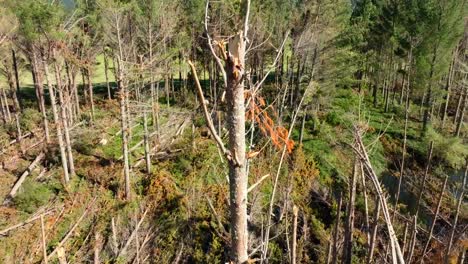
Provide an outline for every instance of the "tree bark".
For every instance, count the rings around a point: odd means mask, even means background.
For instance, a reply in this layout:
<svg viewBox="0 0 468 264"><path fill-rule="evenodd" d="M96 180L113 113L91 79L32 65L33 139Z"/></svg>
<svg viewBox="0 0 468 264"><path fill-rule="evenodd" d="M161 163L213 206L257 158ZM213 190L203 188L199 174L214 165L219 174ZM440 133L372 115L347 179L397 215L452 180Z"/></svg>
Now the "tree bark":
<svg viewBox="0 0 468 264"><path fill-rule="evenodd" d="M463 178L460 189L459 196L457 203L457 207L453 224L452 223L452 228L448 244L446 249L445 256L445 263L449 263L449 257L451 252L452 246L454 242L454 238L457 226L462 204L464 199L465 187L467 182L468 168L468 163L467 161Z"/></svg>
<svg viewBox="0 0 468 264"><path fill-rule="evenodd" d="M457 51L455 51L453 57L452 61L450 65L449 71L447 77L445 88L445 89L447 93L445 97L444 104L444 109L442 114L441 127L442 131L444 129L446 120L447 118L447 112L450 99L450 95L452 82L454 63L455 65L455 60L457 56Z"/></svg>
<svg viewBox="0 0 468 264"><path fill-rule="evenodd" d="M58 139L62 165L64 176L64 180L67 185L69 181L69 175L67 158L65 150L65 147L63 139L62 128L62 123L59 116L57 108L54 88L53 88L48 68L47 62L45 56L42 61L44 69L48 87L52 110L53 114L54 122L56 126L57 134Z"/></svg>
<svg viewBox="0 0 468 264"><path fill-rule="evenodd" d="M228 148L233 158L229 163L230 206L231 227L232 247L233 259L235 263L246 263L248 259L247 251L248 247L247 214L247 197L248 181L246 173L245 142L245 116L243 72L242 68L245 63L245 37L241 31L229 42L229 56L226 62L227 84L226 91L227 113L227 125L229 133L229 144Z"/></svg>
<svg viewBox="0 0 468 264"><path fill-rule="evenodd" d="M417 234L417 215L414 215L413 220L414 218L413 222L412 235L410 240L409 249L406 261L408 262L406 263L411 263L414 253L415 246L417 238L416 236Z"/></svg>
<svg viewBox="0 0 468 264"><path fill-rule="evenodd" d="M296 254L297 242L297 228L298 216L298 212L299 210L297 206L294 206L293 209L293 229L292 248L291 264L296 264L296 260L297 258Z"/></svg>
<svg viewBox="0 0 468 264"><path fill-rule="evenodd" d="M358 163L355 159L353 167L353 172L349 184L349 196L347 210L347 215L345 227L344 247L343 250L343 263L347 264L351 264L352 254L353 233L354 225L355 198L356 194L357 170Z"/></svg>
<svg viewBox="0 0 468 264"><path fill-rule="evenodd" d="M106 86L107 88L108 100L110 100L112 99L110 83L109 84L108 71L109 66L108 61L108 57L105 50L104 51L103 53L104 57L105 75Z"/></svg>
<svg viewBox="0 0 468 264"><path fill-rule="evenodd" d="M48 264L47 252L47 248L45 232L44 218L44 214L42 214L40 215L41 229L41 239L42 243L43 259L45 264Z"/></svg>
<svg viewBox="0 0 468 264"><path fill-rule="evenodd" d="M372 262L376 240L378 225L379 216L380 212L380 202L379 197L376 197L374 215L374 223L373 223L371 239L369 243L369 247L368 251L367 262L368 264L372 263Z"/></svg>
<svg viewBox="0 0 468 264"><path fill-rule="evenodd" d="M6 200L4 201L7 201L12 198L15 197L17 192L22 184L26 178L32 171L42 160L45 156L44 153L41 152L35 159L28 167L26 171L24 172L23 173L16 182L9 193Z"/></svg>
<svg viewBox="0 0 468 264"><path fill-rule="evenodd" d="M339 197L337 211L337 215L336 215L334 231L333 240L332 259L331 263L334 264L336 264L338 259L338 241L339 229L341 213L342 199L342 194L340 194Z"/></svg>
<svg viewBox="0 0 468 264"><path fill-rule="evenodd" d="M38 55L34 53L31 55L32 73L35 86L36 94L38 101L38 105L40 113L41 111L43 121L44 131L45 136L47 145L49 142L50 144L50 135L49 131L48 120L46 111L44 95L44 90L42 80L41 73L39 70L39 62L37 56Z"/></svg>
<svg viewBox="0 0 468 264"><path fill-rule="evenodd" d="M94 97L93 94L94 94L93 90L93 86L91 78L91 71L90 67L92 66L88 66L86 69L87 87L88 87L89 101L91 108L91 120L94 121L95 115Z"/></svg>
<svg viewBox="0 0 468 264"><path fill-rule="evenodd" d="M429 236L423 249L421 258L420 263L422 263L424 262L424 258L428 248L433 235L435 224L437 220L441 204L444 192L447 184L448 176L449 175L446 175L442 188L440 192L436 208L435 212L431 225L429 233Z"/></svg>
<svg viewBox="0 0 468 264"><path fill-rule="evenodd" d="M418 215L420 208L420 206L427 179L427 178L431 164L431 162L433 151L433 141L431 141L429 149L427 161L424 174L421 185L419 194L418 195L417 206L416 208L415 215Z"/></svg>
<svg viewBox="0 0 468 264"><path fill-rule="evenodd" d="M405 108L405 112L404 133L402 150L402 154L400 172L398 183L397 192L395 197L394 210L392 219L395 219L395 216L398 210L398 204L400 196L401 191L401 187L404 175L405 159L406 154L407 134L408 125L409 113L409 90L406 91ZM408 84L410 80L408 75L408 77Z"/></svg>
<svg viewBox="0 0 468 264"><path fill-rule="evenodd" d="M468 89L466 89L465 96L463 102L463 104L460 110L460 113L458 117L455 133L455 136L458 137L460 136L461 129L463 124L464 124L464 115L468 101ZM465 79L466 81L466 78Z"/></svg>
<svg viewBox="0 0 468 264"><path fill-rule="evenodd" d="M149 138L149 134L147 124L147 114L145 110L143 110L144 128L144 143L145 155L146 167L147 173L150 173L151 171L151 160L150 155Z"/></svg>
<svg viewBox="0 0 468 264"><path fill-rule="evenodd" d="M12 49L12 55L13 69L15 74L16 86L16 93L19 95L20 93L20 86L19 73L17 64L17 60L16 53L14 49ZM19 109L22 109L21 103L20 96L18 96L18 99Z"/></svg>

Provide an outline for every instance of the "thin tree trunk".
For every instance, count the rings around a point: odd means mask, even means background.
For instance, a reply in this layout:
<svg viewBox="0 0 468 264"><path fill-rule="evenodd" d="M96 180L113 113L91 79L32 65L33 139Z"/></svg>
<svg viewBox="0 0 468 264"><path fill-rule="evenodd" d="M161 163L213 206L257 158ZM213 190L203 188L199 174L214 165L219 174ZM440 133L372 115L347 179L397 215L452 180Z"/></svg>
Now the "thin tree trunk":
<svg viewBox="0 0 468 264"><path fill-rule="evenodd" d="M145 157L147 173L150 173L151 171L151 162L150 153L149 140L149 136L147 124L147 114L145 110L143 110L144 124L144 141Z"/></svg>
<svg viewBox="0 0 468 264"><path fill-rule="evenodd" d="M155 87L154 83L155 79L154 76L153 67L150 67L150 84L151 96L152 118L152 124L157 133L157 137L159 140L160 136L159 123L159 83L158 81L157 90L158 90L155 94ZM153 42L152 38L153 38L152 24L151 20L148 20L148 31L149 53L149 61L152 62L153 60Z"/></svg>
<svg viewBox="0 0 468 264"><path fill-rule="evenodd" d="M455 114L453 119L453 123L456 124L460 113L460 109L463 101L464 95L464 91L467 89L460 89L460 94L457 101L457 106Z"/></svg>
<svg viewBox="0 0 468 264"><path fill-rule="evenodd" d="M36 54L32 54L32 70L34 82L35 84L36 94L38 101L39 109L42 115L44 130L47 145L49 142L50 144L50 135L49 130L48 121L45 104L44 94L44 90L40 71L39 70L39 63Z"/></svg>
<svg viewBox="0 0 468 264"><path fill-rule="evenodd" d="M124 58L123 53L121 34L121 27L118 19L115 26L117 31L118 53L117 59L118 58L117 82L119 90L119 99L120 105L121 123L122 149L124 160L124 167L123 169L125 181L125 196L126 200L131 200L130 170L129 169L128 143L128 125L127 116L126 109L127 111L126 102L127 102L126 81L124 78L125 67L123 59Z"/></svg>
<svg viewBox="0 0 468 264"><path fill-rule="evenodd" d="M415 215L418 215L419 212L422 199L422 198L426 184L428 174L430 169L432 156L433 152L433 141L431 141L427 160L424 174L421 185L419 194L418 195L417 205L415 213Z"/></svg>
<svg viewBox="0 0 468 264"><path fill-rule="evenodd" d="M111 247L115 257L117 257L118 253L118 248L119 248L117 240L117 228L115 223L115 219L113 216L111 219L111 230L112 232Z"/></svg>
<svg viewBox="0 0 468 264"><path fill-rule="evenodd" d="M2 95L0 92L0 102L1 106L2 118L3 122L6 123L8 122L7 117L5 106L5 103Z"/></svg>
<svg viewBox="0 0 468 264"><path fill-rule="evenodd" d="M95 233L94 256L94 264L100 264L100 256L101 238L100 234L97 230Z"/></svg>
<svg viewBox="0 0 468 264"><path fill-rule="evenodd" d="M342 198L342 194L340 194L339 197L337 211L337 215L336 215L334 231L333 240L332 259L331 263L334 264L336 264L338 259L338 240L340 221L341 216Z"/></svg>
<svg viewBox="0 0 468 264"><path fill-rule="evenodd" d="M305 113L304 112L301 124L300 136L299 145L302 145L304 133L305 127L305 123L307 114Z"/></svg>
<svg viewBox="0 0 468 264"><path fill-rule="evenodd" d="M50 98L53 115L54 120L56 127L57 132L57 136L59 144L61 159L62 166L63 170L65 183L68 184L69 180L69 176L68 165L64 142L63 140L62 127L61 121L58 113L54 89L52 85L47 63L46 58L42 60L46 78L49 91Z"/></svg>
<svg viewBox="0 0 468 264"><path fill-rule="evenodd" d="M41 229L41 240L42 244L43 258L45 264L48 264L47 249L46 239L45 232L44 218L44 214L42 214L40 215Z"/></svg>
<svg viewBox="0 0 468 264"><path fill-rule="evenodd" d="M108 100L110 100L112 99L110 83L109 84L108 71L109 66L108 61L108 57L105 51L103 53L104 57L105 75L106 86L107 88Z"/></svg>
<svg viewBox="0 0 468 264"><path fill-rule="evenodd" d="M59 101L61 108L61 125L62 123L64 130L65 142L66 152L67 150L68 166L71 178L75 175L74 159L73 158L72 146L70 137L69 126L68 128L69 120L67 114L66 108L67 108L64 100L63 91L63 87L61 81L60 72L61 72L56 62L55 65L55 71L56 75L57 89L59 97Z"/></svg>
<svg viewBox="0 0 468 264"><path fill-rule="evenodd" d="M454 238L458 222L458 220L461 210L461 206L463 202L464 198L465 186L466 186L468 171L468 163L467 161L463 178L460 189L459 196L457 203L457 207L453 224L452 223L452 228L448 244L446 249L445 256L445 263L449 263L449 258L454 241Z"/></svg>
<svg viewBox="0 0 468 264"><path fill-rule="evenodd" d="M6 95L5 89L1 88L1 96L3 100L4 110L6 116L6 120L8 123L11 122L11 115L9 106L8 99Z"/></svg>
<svg viewBox="0 0 468 264"><path fill-rule="evenodd" d="M28 167L19 178L16 182L14 186L12 188L7 197L8 198L4 200L7 201L16 196L16 194L22 184L25 180L26 178L42 160L45 156L46 155L42 152L41 152Z"/></svg>
<svg viewBox="0 0 468 264"><path fill-rule="evenodd" d="M166 94L166 100L167 106L169 109L170 105L170 95L169 78L167 74L165 76L164 82Z"/></svg>
<svg viewBox="0 0 468 264"><path fill-rule="evenodd" d="M409 89L406 93L405 106L405 112L404 133L402 150L402 154L400 172L398 183L397 192L395 197L394 210L392 219L395 219L395 216L398 210L398 204L400 196L401 191L401 187L404 175L405 158L406 154L407 134L408 125L409 113ZM408 83L409 81L410 80L408 76Z"/></svg>
<svg viewBox="0 0 468 264"><path fill-rule="evenodd" d="M374 217L374 223L373 223L371 239L369 245L367 260L367 264L372 263L373 256L374 252L375 245L377 241L376 239L377 233L379 216L380 212L380 202L379 197L376 197L374 214L373 219Z"/></svg>
<svg viewBox="0 0 468 264"><path fill-rule="evenodd" d="M125 188L125 196L127 200L131 200L130 181L129 161L128 148L128 127L126 110L125 103L126 92L124 86L120 80L120 95L119 93L120 101L121 123L122 149L124 161L124 166Z"/></svg>
<svg viewBox="0 0 468 264"><path fill-rule="evenodd" d="M231 55L228 59L226 64L227 80L226 94L227 110L227 125L229 133L229 150L234 159L229 162L230 207L232 246L233 259L235 263L245 263L248 259L247 251L248 247L247 214L247 199L248 181L246 172L245 143L245 113L244 84L242 78L243 72L239 72L238 65L245 65L245 44L244 36L241 32L232 39L229 48Z"/></svg>
<svg viewBox="0 0 468 264"><path fill-rule="evenodd" d="M424 262L424 258L428 248L433 235L435 224L437 220L441 204L443 196L447 183L448 179L448 175L446 175L442 188L440 192L436 208L433 220L430 228L429 235L429 236L423 249L420 263L422 263Z"/></svg>
<svg viewBox="0 0 468 264"><path fill-rule="evenodd" d="M357 170L358 163L356 158L353 165L353 172L349 184L349 196L347 210L347 215L345 227L345 233L343 253L343 263L351 264L352 254L353 233L354 225L355 198L356 194Z"/></svg>
<svg viewBox="0 0 468 264"><path fill-rule="evenodd" d="M464 248L463 248L458 259L457 264L464 264L465 262L466 251L468 251Z"/></svg>
<svg viewBox="0 0 468 264"><path fill-rule="evenodd" d="M461 129L463 124L464 124L464 115L466 108L466 107L468 103L468 88L466 92L465 91L465 96L463 101L463 105L460 110L460 112L457 123L456 127L455 136L458 137L460 136Z"/></svg>
<svg viewBox="0 0 468 264"><path fill-rule="evenodd" d="M406 251L407 240L408 228L408 223L409 222L405 221L405 225L403 238L402 249L402 254L405 255Z"/></svg>
<svg viewBox="0 0 468 264"><path fill-rule="evenodd" d="M417 215L414 215L412 234L410 241L409 249L407 259L406 258L407 263L411 263L414 253L415 246L417 238L416 236L417 234Z"/></svg>
<svg viewBox="0 0 468 264"><path fill-rule="evenodd" d="M442 114L441 127L442 131L444 128L447 116L447 112L450 99L451 86L452 84L453 70L455 62L455 58L456 58L458 53L455 50L454 55L452 61L452 62L450 65L449 71L447 77L445 89L447 93L445 97L444 104L443 112Z"/></svg>
<svg viewBox="0 0 468 264"><path fill-rule="evenodd" d="M87 87L88 85L89 100L91 108L91 120L94 121L95 117L95 110L93 94L94 94L93 90L93 86L91 78L91 73L90 66L86 69Z"/></svg>
<svg viewBox="0 0 468 264"><path fill-rule="evenodd" d="M16 84L16 93L19 95L20 93L20 86L19 73L18 69L16 53L14 49L12 49L12 54L13 68L15 76ZM20 96L18 96L18 99L19 109L22 109L21 103Z"/></svg>
<svg viewBox="0 0 468 264"><path fill-rule="evenodd" d="M391 218L387 204L386 197L385 197L381 186L377 176L371 164L367 151L363 142L362 141L362 136L359 127L355 127L355 139L358 147L354 147L355 152L359 155L369 174L369 176L373 183L381 204L384 217L390 239L390 243L392 251L392 258L394 263L404 264L403 256L392 224Z"/></svg>
<svg viewBox="0 0 468 264"><path fill-rule="evenodd" d="M370 239L370 225L368 207L368 200L366 182L364 172L364 170L362 162L359 162L360 170L360 175L362 182L362 186L363 190L362 190L364 198L365 214L365 228L367 236L367 240L369 243Z"/></svg>
<svg viewBox="0 0 468 264"><path fill-rule="evenodd" d="M294 206L293 209L293 229L292 248L292 253L291 262L292 264L296 264L296 258L297 238L297 228L298 216L298 212L299 210L297 206Z"/></svg>

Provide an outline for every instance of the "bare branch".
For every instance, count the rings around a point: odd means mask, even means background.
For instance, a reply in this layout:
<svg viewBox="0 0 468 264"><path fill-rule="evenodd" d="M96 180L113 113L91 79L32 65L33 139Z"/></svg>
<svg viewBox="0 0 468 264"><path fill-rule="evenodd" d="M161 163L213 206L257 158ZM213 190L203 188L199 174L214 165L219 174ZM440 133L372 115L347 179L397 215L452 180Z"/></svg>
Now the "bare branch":
<svg viewBox="0 0 468 264"><path fill-rule="evenodd" d="M221 60L216 54L215 50L214 50L211 37L208 30L208 23L209 15L208 17L209 2L211 1L207 0L205 10L205 31L208 41L208 45L212 54L215 59L216 63L217 63L222 74L224 83L224 87L227 87L227 75L225 71L224 67Z"/></svg>
<svg viewBox="0 0 468 264"><path fill-rule="evenodd" d="M210 115L206 105L205 100L201 86L199 80L194 64L189 60L188 63L190 65L195 81L198 94L200 103L202 106L205 118L207 121L210 132L216 141L219 148L229 161L233 161L231 153L227 150L222 140L217 133Z"/></svg>

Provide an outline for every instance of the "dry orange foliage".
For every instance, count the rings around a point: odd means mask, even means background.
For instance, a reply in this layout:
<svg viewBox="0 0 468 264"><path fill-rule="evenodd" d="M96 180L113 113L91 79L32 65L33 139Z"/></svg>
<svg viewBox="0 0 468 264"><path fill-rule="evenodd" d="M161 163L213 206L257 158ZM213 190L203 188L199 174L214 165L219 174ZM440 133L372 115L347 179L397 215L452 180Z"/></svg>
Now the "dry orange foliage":
<svg viewBox="0 0 468 264"><path fill-rule="evenodd" d="M282 126L275 125L273 119L269 116L268 110L272 111L272 106L267 106L265 100L260 96L252 96L252 92L246 90L245 95L246 100L250 99L247 111L246 112L246 120L254 120L264 135L270 137L274 146L281 150L285 146L288 152L291 153L294 148L294 141L289 138L289 133L287 129Z"/></svg>

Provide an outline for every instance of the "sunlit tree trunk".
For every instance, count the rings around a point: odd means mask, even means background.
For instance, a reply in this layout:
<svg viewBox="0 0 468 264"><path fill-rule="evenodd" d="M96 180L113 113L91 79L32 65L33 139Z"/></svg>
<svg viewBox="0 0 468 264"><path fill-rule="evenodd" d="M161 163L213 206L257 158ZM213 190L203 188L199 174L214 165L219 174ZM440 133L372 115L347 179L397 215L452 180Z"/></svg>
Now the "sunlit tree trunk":
<svg viewBox="0 0 468 264"><path fill-rule="evenodd" d="M69 183L69 175L67 158L65 150L65 147L63 139L62 128L62 124L58 113L54 89L52 85L51 79L48 68L47 62L45 58L42 60L48 87L53 115L54 121L56 128L57 132L57 136L59 144L61 159L62 166L63 170L65 183Z"/></svg>
<svg viewBox="0 0 468 264"><path fill-rule="evenodd" d="M46 142L46 143L50 143L50 138L48 122L45 104L44 94L44 90L42 80L42 75L39 69L39 62L37 56L38 55L34 53L31 55L32 73L35 86L36 94L38 101L39 111L41 112L43 121L44 131Z"/></svg>
<svg viewBox="0 0 468 264"><path fill-rule="evenodd" d="M233 158L229 163L230 204L230 209L233 257L235 263L246 263L248 259L247 248L248 250L247 213L247 197L248 181L246 173L245 145L245 114L243 73L239 69L239 65L245 65L245 42L243 33L238 33L231 41L229 45L230 56L227 61L226 66L227 79L228 79L226 91L227 115L227 125L229 133L229 150Z"/></svg>

